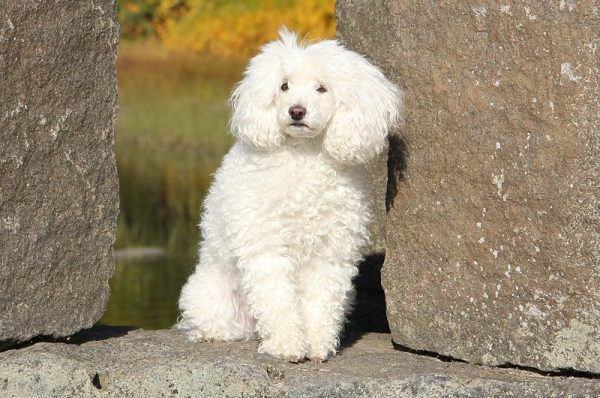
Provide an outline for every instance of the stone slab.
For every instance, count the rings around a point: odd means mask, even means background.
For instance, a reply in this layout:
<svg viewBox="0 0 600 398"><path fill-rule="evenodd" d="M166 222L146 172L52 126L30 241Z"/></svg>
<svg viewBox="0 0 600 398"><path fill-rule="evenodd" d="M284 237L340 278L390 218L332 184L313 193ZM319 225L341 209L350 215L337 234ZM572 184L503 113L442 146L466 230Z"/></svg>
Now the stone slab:
<svg viewBox="0 0 600 398"><path fill-rule="evenodd" d="M41 334L63 336L93 325L103 314L109 295L108 281L114 269L113 248L118 208L118 184L114 154L114 128L117 109L116 72L115 64L118 36L116 5L113 0L73 1L3 0L0 8L0 346L13 344Z"/></svg>
<svg viewBox="0 0 600 398"><path fill-rule="evenodd" d="M178 331L170 330L154 331L105 329L81 333L73 337L70 343L41 343L0 353L0 397L188 397L373 397L520 397L590 397L600 395L600 380L569 377L549 377L521 370L493 368L462 363L443 362L437 359L394 350L390 334L368 334L356 339L337 356L322 364L307 362L295 365L279 361L257 353L258 342L219 343L191 343Z"/></svg>
<svg viewBox="0 0 600 398"><path fill-rule="evenodd" d="M527 1L505 4L475 1L394 1L338 0L338 34L348 46L376 61L405 91L406 123L400 134L407 143L407 169L387 222L387 252L382 278L386 292L388 318L395 342L417 349L431 351L477 363L492 364L511 363L543 369L573 368L600 374L600 161L600 61L600 9L594 1Z"/></svg>

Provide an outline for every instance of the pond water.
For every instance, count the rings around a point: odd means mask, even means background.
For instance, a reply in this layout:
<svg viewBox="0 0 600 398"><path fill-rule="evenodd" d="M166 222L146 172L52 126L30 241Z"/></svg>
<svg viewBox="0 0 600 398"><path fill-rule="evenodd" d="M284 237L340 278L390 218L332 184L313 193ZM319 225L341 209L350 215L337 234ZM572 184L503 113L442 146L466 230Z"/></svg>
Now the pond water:
<svg viewBox="0 0 600 398"><path fill-rule="evenodd" d="M177 302L181 288L191 273L196 261L192 256L172 256L156 260L143 262L133 261L117 261L115 273L111 281L111 296L107 310L99 323L110 325L134 326L152 330L170 328L176 321L179 314Z"/></svg>

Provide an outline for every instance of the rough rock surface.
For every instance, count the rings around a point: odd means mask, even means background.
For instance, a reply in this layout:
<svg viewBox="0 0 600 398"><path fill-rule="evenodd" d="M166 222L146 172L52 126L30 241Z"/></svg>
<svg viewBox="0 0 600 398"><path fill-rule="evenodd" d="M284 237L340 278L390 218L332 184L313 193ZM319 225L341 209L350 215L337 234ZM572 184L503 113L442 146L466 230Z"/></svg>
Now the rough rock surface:
<svg viewBox="0 0 600 398"><path fill-rule="evenodd" d="M511 369L497 369L462 363L447 363L437 359L393 350L389 334L366 334L328 362L319 364L309 362L296 365L278 361L257 353L257 342L221 343L189 343L179 331L121 331L112 329L80 333L71 339L71 343L38 343L32 346L0 353L0 397L201 397L425 397L429 398L444 397L591 397L600 395L600 381L574 377L549 377L529 372Z"/></svg>
<svg viewBox="0 0 600 398"><path fill-rule="evenodd" d="M108 281L114 269L113 249L118 207L118 187L113 146L113 133L117 107L115 62L118 37L115 2L111 0L71 1L6 0L1 2L0 13L0 347L41 335L64 336L94 324L102 314L109 296Z"/></svg>
<svg viewBox="0 0 600 398"><path fill-rule="evenodd" d="M525 1L518 4L471 1L396 1L338 0L339 34L346 44L373 59L405 90L406 123L401 133L408 146L407 170L387 222L387 253L382 277L387 299L388 318L395 342L417 349L431 351L483 364L511 363L543 369L571 368L600 373L600 170L600 124L599 81L600 9L594 1Z"/></svg>

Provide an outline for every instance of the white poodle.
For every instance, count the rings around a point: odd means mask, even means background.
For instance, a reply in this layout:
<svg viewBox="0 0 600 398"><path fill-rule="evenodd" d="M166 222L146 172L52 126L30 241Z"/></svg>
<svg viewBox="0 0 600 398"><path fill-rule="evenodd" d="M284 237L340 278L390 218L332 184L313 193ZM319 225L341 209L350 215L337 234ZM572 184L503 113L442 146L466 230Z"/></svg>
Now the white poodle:
<svg viewBox="0 0 600 398"><path fill-rule="evenodd" d="M233 109L231 127L238 141L225 157L204 204L204 213L200 224L202 239L199 252L200 262L183 288L179 303L182 315L176 327L186 330L190 340L240 340L260 338L259 352L293 362L307 358L320 363L336 352L340 332L353 297L352 279L357 273L357 264L361 258L359 250L368 240L367 227L371 219L370 188L364 165L385 149L387 133L400 119L402 93L374 66L361 56L346 49L335 41L324 41L308 45L297 42L297 36L284 28L280 32L280 40L269 43L251 61L232 96Z"/></svg>

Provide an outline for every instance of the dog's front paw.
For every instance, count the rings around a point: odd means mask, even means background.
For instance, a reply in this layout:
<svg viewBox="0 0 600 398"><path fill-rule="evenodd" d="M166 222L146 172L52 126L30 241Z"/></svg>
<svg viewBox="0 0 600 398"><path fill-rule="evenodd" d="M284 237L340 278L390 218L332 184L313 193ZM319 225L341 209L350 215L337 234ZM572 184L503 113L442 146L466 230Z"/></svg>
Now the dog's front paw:
<svg viewBox="0 0 600 398"><path fill-rule="evenodd" d="M317 338L309 336L308 343L307 352L307 356L312 362L319 363L327 361L331 357L336 355L337 343L337 339Z"/></svg>
<svg viewBox="0 0 600 398"><path fill-rule="evenodd" d="M306 357L306 350L305 345L302 341L280 340L272 338L269 338L262 341L257 352L270 355L278 359L284 360L293 363L297 363L304 360Z"/></svg>
<svg viewBox="0 0 600 398"><path fill-rule="evenodd" d="M321 363L326 361L331 357L336 355L336 352L325 349L319 350L309 349L307 355L308 359L315 363Z"/></svg>

